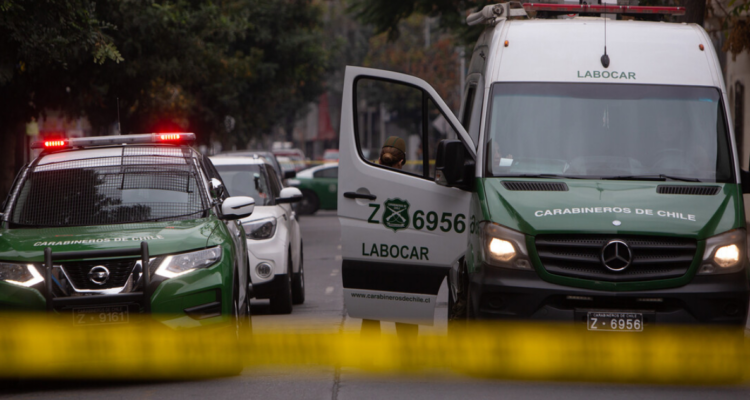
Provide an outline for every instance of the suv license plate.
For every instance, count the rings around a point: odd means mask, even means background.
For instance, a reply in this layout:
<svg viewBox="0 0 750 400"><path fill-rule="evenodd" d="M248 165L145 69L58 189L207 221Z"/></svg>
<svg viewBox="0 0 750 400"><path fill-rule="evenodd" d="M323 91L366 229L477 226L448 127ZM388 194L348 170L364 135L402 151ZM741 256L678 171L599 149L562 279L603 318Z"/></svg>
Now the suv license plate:
<svg viewBox="0 0 750 400"><path fill-rule="evenodd" d="M122 305L120 306L101 306L97 307L73 308L74 325L105 324L112 324L127 323L129 320L129 311L127 305Z"/></svg>
<svg viewBox="0 0 750 400"><path fill-rule="evenodd" d="M588 312L587 325L589 331L614 331L637 332L643 332L643 313L617 312Z"/></svg>

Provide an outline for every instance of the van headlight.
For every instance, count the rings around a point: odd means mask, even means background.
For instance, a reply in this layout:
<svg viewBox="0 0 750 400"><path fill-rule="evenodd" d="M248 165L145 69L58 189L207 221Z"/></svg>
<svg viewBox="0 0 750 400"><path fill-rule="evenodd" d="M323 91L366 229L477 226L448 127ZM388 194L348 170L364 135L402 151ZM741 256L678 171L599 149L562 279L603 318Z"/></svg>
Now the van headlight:
<svg viewBox="0 0 750 400"><path fill-rule="evenodd" d="M218 262L221 258L221 246L218 246L208 249L186 253L166 256L157 269L155 274L167 278L173 278L201 268L206 268Z"/></svg>
<svg viewBox="0 0 750 400"><path fill-rule="evenodd" d="M0 262L0 280L17 285L26 287L30 287L36 284L45 281L43 277L32 264L21 264Z"/></svg>
<svg viewBox="0 0 750 400"><path fill-rule="evenodd" d="M275 233L277 222L276 217L271 217L248 222L243 222L243 226L247 238L257 240L272 238Z"/></svg>
<svg viewBox="0 0 750 400"><path fill-rule="evenodd" d="M532 269L526 246L526 237L523 233L515 231L497 224L485 222L481 224L481 231L482 249L485 262L493 266L507 268L528 270Z"/></svg>
<svg viewBox="0 0 750 400"><path fill-rule="evenodd" d="M736 272L744 268L745 262L746 231L743 229L735 229L707 239L701 266L698 273L704 275Z"/></svg>

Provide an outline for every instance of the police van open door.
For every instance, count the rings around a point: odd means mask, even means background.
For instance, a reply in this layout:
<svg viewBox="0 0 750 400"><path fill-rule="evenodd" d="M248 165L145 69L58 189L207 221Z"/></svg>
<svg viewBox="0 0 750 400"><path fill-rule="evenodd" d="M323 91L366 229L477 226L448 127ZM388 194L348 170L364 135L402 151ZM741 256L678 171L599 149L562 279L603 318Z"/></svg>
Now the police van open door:
<svg viewBox="0 0 750 400"><path fill-rule="evenodd" d="M473 184L475 152L473 143L450 110L432 87L422 80L408 75L366 68L347 67L343 94L340 139L338 210L341 226L343 262L342 273L346 309L350 317L432 325L437 293L450 267L462 257L467 247L467 238L472 222L467 219L471 195L467 189ZM405 160L402 169L387 167L377 162L384 143L403 151ZM437 158L451 164L458 163L465 165L465 176L446 176ZM455 165L444 170L456 171Z"/></svg>

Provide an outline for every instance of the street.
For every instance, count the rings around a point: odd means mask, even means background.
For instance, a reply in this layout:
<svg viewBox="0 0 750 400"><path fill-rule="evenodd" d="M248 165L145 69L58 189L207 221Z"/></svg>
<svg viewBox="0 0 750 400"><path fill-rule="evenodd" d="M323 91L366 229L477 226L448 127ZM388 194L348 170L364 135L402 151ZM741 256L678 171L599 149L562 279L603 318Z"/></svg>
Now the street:
<svg viewBox="0 0 750 400"><path fill-rule="evenodd" d="M24 381L3 391L2 398L69 398L84 399L104 398L113 399L152 398L199 399L205 398L310 399L359 399L520 398L536 399L563 398L570 399L593 398L621 399L640 398L679 399L729 398L746 399L750 396L750 387L683 387L644 385L621 385L543 382L514 382L473 379L443 372L398 376L391 374L368 375L357 371L312 366L295 368L247 368L239 377L191 381L124 382L120 381ZM307 300L302 306L295 306L292 315L270 315L266 300L253 303L253 324L256 333L277 328L290 329L301 332L335 332L341 330L358 330L362 321L346 317L342 298L339 224L335 212L321 212L301 219L304 238ZM445 283L439 294L435 328L420 327L420 332L445 333L447 296ZM385 322L382 328L385 335L395 333L395 324Z"/></svg>

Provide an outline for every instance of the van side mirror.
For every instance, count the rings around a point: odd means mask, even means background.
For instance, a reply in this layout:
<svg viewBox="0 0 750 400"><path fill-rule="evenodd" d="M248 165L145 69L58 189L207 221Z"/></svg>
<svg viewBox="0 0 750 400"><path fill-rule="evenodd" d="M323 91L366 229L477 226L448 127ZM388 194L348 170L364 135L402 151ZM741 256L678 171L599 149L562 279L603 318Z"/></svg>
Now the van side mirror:
<svg viewBox="0 0 750 400"><path fill-rule="evenodd" d="M296 171L294 170L287 170L285 171L284 172L283 179L291 179L296 177Z"/></svg>
<svg viewBox="0 0 750 400"><path fill-rule="evenodd" d="M473 182L475 163L471 157L464 144L459 140L444 140L438 143L436 158L436 172L435 179L436 183L444 186L455 187L466 190L470 189Z"/></svg>
<svg viewBox="0 0 750 400"><path fill-rule="evenodd" d="M750 171L740 170L740 177L742 190L743 194L748 193L750 193Z"/></svg>

